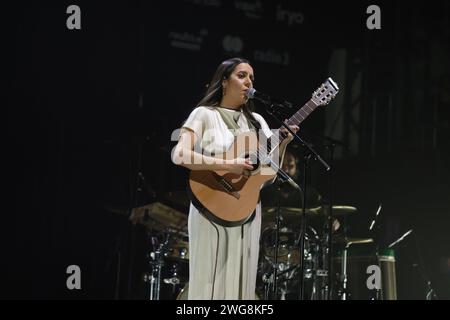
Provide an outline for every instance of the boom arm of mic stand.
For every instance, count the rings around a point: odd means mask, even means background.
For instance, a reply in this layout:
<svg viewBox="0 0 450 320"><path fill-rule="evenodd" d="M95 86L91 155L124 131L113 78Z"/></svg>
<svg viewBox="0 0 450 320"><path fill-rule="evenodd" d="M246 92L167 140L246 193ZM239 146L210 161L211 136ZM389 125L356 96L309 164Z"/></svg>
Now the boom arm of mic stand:
<svg viewBox="0 0 450 320"><path fill-rule="evenodd" d="M310 143L305 142L305 141L290 129L287 125L283 123L283 125L301 144L304 147L312 154L314 158L318 160L324 167L326 171L330 171L331 170L331 166L314 150Z"/></svg>

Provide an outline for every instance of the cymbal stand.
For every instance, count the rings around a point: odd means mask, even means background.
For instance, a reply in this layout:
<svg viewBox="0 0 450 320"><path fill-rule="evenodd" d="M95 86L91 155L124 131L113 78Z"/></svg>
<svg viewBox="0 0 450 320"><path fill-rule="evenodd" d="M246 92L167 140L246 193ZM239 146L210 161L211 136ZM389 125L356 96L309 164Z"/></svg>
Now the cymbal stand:
<svg viewBox="0 0 450 320"><path fill-rule="evenodd" d="M350 246L353 243L345 241L341 254L341 268L339 276L339 281L340 287L338 292L337 293L338 297L340 297L340 300L346 300L350 297L349 296L347 289L347 280L348 282L347 270L348 262L347 264L348 256L348 250ZM347 234L347 224L344 218L343 228L343 232L344 238ZM330 277L331 279L331 275L330 273Z"/></svg>
<svg viewBox="0 0 450 320"><path fill-rule="evenodd" d="M270 289L272 282L273 284L273 273L265 273L264 275L263 273L262 279L264 286L264 300L270 300Z"/></svg>
<svg viewBox="0 0 450 320"><path fill-rule="evenodd" d="M347 300L347 279L348 281L347 274L347 257L349 244L345 244L345 246L342 252L341 270L341 290L340 294L341 296L341 300Z"/></svg>
<svg viewBox="0 0 450 320"><path fill-rule="evenodd" d="M270 294L277 293L278 289L277 287L275 291L273 291L274 279L274 273L263 273L262 280L264 284L264 300L270 300L271 296ZM284 276L285 280L283 281L286 285L287 281L292 279L296 272L300 267L299 265L294 265L284 270L279 272L277 270L277 281L283 278ZM266 258L273 268L276 268L276 265L272 262L266 256ZM286 290L285 288L282 292L281 300L285 300L283 296L285 295Z"/></svg>
<svg viewBox="0 0 450 320"><path fill-rule="evenodd" d="M299 282L300 286L299 295L299 300L304 300L304 296L305 264L305 244L306 230L307 220L306 211L307 187L307 183L308 163L311 157L311 153L307 153L304 158L303 173L303 184L301 201L302 203L302 215L301 220L302 224L302 228L299 235L299 239L296 240L297 245L300 241L300 267Z"/></svg>
<svg viewBox="0 0 450 320"><path fill-rule="evenodd" d="M313 228L308 229L313 232L310 247L312 262L312 269L311 276L313 280L313 284L312 291L311 300L328 300L329 287L328 284L328 278L329 272L327 266L328 253L326 236L325 239L321 239L317 234Z"/></svg>
<svg viewBox="0 0 450 320"><path fill-rule="evenodd" d="M327 292L327 299L331 301L332 289L332 276L333 272L332 268L333 268L332 264L333 246L333 224L334 220L333 215L333 170L329 170L329 215L326 217L328 225L328 230L327 228L328 234L328 242L324 249L326 254L326 260L323 262L328 264L326 268L328 272L328 282L326 290ZM335 144L333 141L327 146L330 151L330 162L333 166ZM347 255L347 251L345 249L345 255Z"/></svg>
<svg viewBox="0 0 450 320"><path fill-rule="evenodd" d="M164 257L167 252L168 248L169 240L169 234L167 234L164 242L159 245L158 242L157 237L152 237L151 239L153 247L157 249L150 253L150 257L151 273L144 281L149 282L149 300L160 300L160 294L161 274L162 268L164 265Z"/></svg>

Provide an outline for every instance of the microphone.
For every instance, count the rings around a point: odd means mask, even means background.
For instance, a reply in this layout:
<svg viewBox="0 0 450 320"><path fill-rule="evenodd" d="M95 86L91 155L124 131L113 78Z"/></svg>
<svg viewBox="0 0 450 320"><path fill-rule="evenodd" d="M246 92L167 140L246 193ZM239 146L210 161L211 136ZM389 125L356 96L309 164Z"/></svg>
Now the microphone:
<svg viewBox="0 0 450 320"><path fill-rule="evenodd" d="M301 188L300 187L287 173L280 169L279 168L278 172L277 172L282 181L285 182L289 183L294 189L296 189L301 192Z"/></svg>
<svg viewBox="0 0 450 320"><path fill-rule="evenodd" d="M255 99L265 104L275 104L290 108L292 107L292 104L286 101L282 101L278 99L276 99L270 96L260 92L253 88L250 88L246 91L246 95L248 99Z"/></svg>
<svg viewBox="0 0 450 320"><path fill-rule="evenodd" d="M291 186L301 192L302 191L298 184L295 182L294 181L294 180L289 177L287 181Z"/></svg>
<svg viewBox="0 0 450 320"><path fill-rule="evenodd" d="M264 94L257 91L253 88L249 88L246 92L246 94L247 98L252 99L256 99L262 102L267 103L271 101L272 100L270 96Z"/></svg>

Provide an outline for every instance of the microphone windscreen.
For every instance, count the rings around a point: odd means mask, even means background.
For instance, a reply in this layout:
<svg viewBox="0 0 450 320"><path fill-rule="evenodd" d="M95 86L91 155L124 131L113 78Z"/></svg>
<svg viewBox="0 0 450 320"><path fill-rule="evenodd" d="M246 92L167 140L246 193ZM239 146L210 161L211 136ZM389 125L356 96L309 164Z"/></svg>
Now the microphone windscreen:
<svg viewBox="0 0 450 320"><path fill-rule="evenodd" d="M249 88L246 93L246 96L250 99L254 98L254 95L256 91L254 88Z"/></svg>

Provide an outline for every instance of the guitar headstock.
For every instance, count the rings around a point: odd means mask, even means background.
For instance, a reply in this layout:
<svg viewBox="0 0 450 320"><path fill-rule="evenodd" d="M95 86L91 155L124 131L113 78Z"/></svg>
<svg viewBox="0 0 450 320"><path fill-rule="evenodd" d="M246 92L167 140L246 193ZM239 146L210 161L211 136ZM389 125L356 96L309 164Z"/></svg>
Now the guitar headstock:
<svg viewBox="0 0 450 320"><path fill-rule="evenodd" d="M326 105L333 100L339 91L339 88L335 82L330 78L329 78L313 93L312 98L313 102L317 105Z"/></svg>

